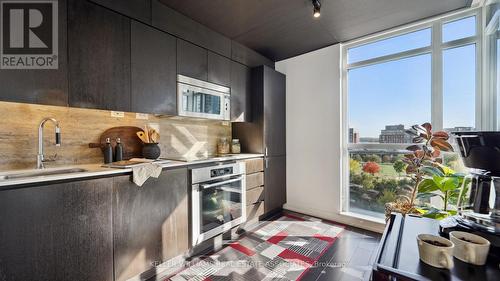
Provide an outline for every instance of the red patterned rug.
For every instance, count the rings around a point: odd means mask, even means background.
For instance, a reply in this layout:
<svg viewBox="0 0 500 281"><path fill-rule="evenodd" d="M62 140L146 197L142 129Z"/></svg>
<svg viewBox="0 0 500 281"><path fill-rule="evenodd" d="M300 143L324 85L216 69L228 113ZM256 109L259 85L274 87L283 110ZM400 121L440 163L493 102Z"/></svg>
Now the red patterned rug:
<svg viewBox="0 0 500 281"><path fill-rule="evenodd" d="M285 215L279 219L261 226L247 233L244 237L228 246L191 266L164 280L180 281L189 280L210 281L227 280L299 280L320 258L333 244L338 236L344 230L343 226L326 223L321 220L308 217Z"/></svg>

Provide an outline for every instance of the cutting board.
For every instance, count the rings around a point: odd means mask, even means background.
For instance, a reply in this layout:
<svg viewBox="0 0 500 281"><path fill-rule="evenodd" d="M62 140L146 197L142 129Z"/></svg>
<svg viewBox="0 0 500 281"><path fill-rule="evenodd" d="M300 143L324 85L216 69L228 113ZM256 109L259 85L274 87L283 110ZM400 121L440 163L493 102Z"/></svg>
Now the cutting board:
<svg viewBox="0 0 500 281"><path fill-rule="evenodd" d="M120 137L123 147L123 159L126 160L133 158L142 158L142 149L143 145L141 141L136 134L138 131L142 131L142 129L138 127L132 126L122 126L111 128L102 133L100 137L99 144L94 145L102 148L103 150L107 138L110 138L113 149L116 145L116 139ZM95 144L90 144L91 147Z"/></svg>

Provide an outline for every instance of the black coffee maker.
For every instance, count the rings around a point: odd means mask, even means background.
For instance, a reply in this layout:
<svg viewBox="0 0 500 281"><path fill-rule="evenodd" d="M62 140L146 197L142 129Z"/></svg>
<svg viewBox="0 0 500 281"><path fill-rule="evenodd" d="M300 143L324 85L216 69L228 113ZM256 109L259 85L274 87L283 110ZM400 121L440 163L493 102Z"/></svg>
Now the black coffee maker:
<svg viewBox="0 0 500 281"><path fill-rule="evenodd" d="M453 217L448 218L440 222L440 232L446 236L450 232L454 230L458 230L470 232L483 236L490 241L492 248L490 252L500 254L500 132L455 132L451 134L455 137L462 158L465 166L470 169L470 174L466 177L471 179L470 186L463 186L459 197L459 201L457 205L458 215Z"/></svg>

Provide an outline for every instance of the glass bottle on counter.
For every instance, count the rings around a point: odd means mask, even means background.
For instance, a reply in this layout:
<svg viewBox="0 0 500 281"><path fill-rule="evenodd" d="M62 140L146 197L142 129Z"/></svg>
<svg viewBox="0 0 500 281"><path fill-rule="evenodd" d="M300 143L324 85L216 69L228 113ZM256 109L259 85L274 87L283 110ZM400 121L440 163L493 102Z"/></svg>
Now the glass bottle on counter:
<svg viewBox="0 0 500 281"><path fill-rule="evenodd" d="M223 137L219 139L217 147L217 153L220 155L225 154L229 154L230 152L230 145L227 138Z"/></svg>
<svg viewBox="0 0 500 281"><path fill-rule="evenodd" d="M240 154L241 152L241 145L239 139L233 139L232 142L231 148L231 152L234 154Z"/></svg>

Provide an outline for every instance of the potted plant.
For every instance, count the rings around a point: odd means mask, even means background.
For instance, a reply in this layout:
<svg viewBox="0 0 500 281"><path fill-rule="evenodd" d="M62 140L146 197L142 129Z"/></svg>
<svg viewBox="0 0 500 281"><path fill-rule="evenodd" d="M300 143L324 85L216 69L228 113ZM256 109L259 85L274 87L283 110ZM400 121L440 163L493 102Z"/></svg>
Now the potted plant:
<svg viewBox="0 0 500 281"><path fill-rule="evenodd" d="M442 166L442 169L436 169L428 170L424 176L424 178L419 184L418 189L417 198L424 199L429 199L435 197L439 197L442 201L442 208L437 208L429 204L421 207L418 210L423 216L436 219L441 219L451 215L455 215L457 211L449 207L452 205L457 205L461 187L467 188L471 178L466 178L464 174L458 173L446 166ZM464 189L463 195L467 193Z"/></svg>
<svg viewBox="0 0 500 281"><path fill-rule="evenodd" d="M440 156L442 151L454 151L448 141L449 137L448 133L441 131L433 132L432 127L430 123L425 123L421 125L414 125L406 132L413 136L413 144L406 149L412 153L406 154L402 160L406 165L405 173L412 179L413 183L410 196L404 196L394 202L385 204L386 219L389 219L392 212L399 212L404 215L409 214L421 214L426 211L422 208L417 208L415 205L419 188L422 184L422 193L429 193L440 189L435 186L429 187L430 183L428 179L429 174L446 175L446 172L449 172L448 168L443 165ZM431 195L420 195L422 197Z"/></svg>

